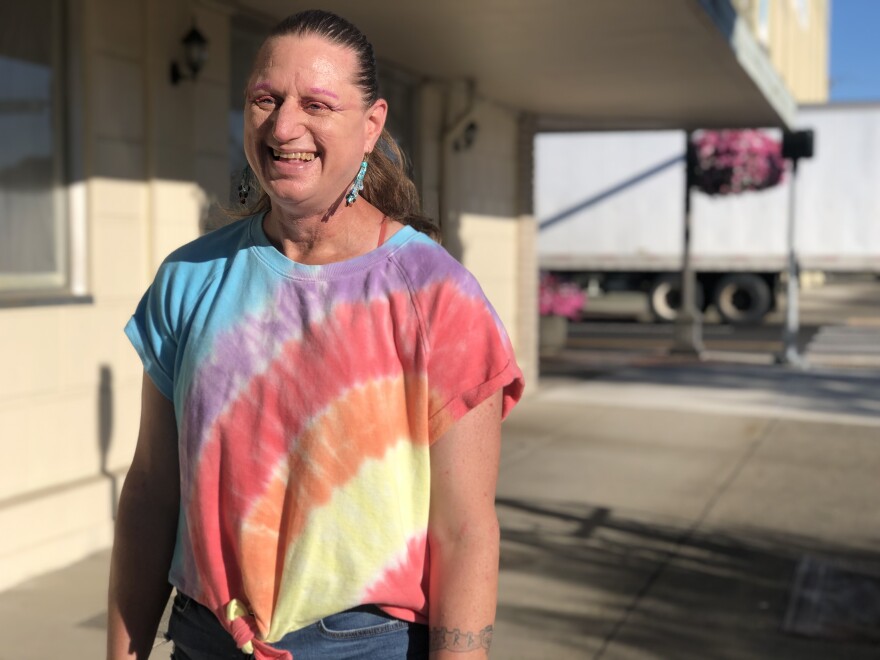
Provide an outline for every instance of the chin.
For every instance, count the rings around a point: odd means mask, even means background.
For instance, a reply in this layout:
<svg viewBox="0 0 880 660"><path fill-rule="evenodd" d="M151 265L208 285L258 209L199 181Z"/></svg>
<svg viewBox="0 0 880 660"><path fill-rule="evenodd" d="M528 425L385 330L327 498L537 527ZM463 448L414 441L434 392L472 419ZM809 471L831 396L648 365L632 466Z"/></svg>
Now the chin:
<svg viewBox="0 0 880 660"><path fill-rule="evenodd" d="M299 193L294 193L283 191L271 191L268 193L272 202L272 206L297 215L309 215L321 213L325 213L333 204L333 202L320 199L310 195Z"/></svg>
<svg viewBox="0 0 880 660"><path fill-rule="evenodd" d="M310 185L306 186L290 181L275 181L270 184L266 191L273 203L287 208L296 207L301 207L312 212L323 212L332 207L339 202L343 201L348 189L344 186L333 192Z"/></svg>

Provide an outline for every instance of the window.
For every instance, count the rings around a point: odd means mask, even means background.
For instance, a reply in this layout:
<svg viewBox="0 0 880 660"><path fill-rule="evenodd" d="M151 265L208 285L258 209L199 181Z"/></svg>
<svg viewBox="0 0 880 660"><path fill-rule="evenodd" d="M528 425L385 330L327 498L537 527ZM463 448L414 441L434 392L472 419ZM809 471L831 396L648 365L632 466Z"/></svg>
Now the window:
<svg viewBox="0 0 880 660"><path fill-rule="evenodd" d="M0 27L0 179L0 292L25 292L39 290L63 290L69 286L68 233L65 186L65 158L62 109L63 87L62 62L63 38L60 0L30 0L22 3L7 3Z"/></svg>
<svg viewBox="0 0 880 660"><path fill-rule="evenodd" d="M797 12L798 20L803 28L807 28L809 24L810 10L810 0L794 0L794 5Z"/></svg>
<svg viewBox="0 0 880 660"><path fill-rule="evenodd" d="M760 0L758 20L758 37L765 46L769 43L770 29L770 0Z"/></svg>

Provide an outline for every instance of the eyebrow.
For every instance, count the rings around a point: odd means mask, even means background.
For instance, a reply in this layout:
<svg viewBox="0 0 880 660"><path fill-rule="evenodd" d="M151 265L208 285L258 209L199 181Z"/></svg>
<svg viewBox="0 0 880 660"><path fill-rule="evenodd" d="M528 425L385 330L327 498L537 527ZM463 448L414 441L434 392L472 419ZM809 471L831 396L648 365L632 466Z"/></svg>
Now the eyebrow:
<svg viewBox="0 0 880 660"><path fill-rule="evenodd" d="M331 91L324 88L318 87L313 87L309 89L312 93L325 94L335 99L340 98L336 94Z"/></svg>
<svg viewBox="0 0 880 660"><path fill-rule="evenodd" d="M253 92L261 90L266 91L271 91L271 87L269 83L265 82L261 82L254 85L249 89Z"/></svg>

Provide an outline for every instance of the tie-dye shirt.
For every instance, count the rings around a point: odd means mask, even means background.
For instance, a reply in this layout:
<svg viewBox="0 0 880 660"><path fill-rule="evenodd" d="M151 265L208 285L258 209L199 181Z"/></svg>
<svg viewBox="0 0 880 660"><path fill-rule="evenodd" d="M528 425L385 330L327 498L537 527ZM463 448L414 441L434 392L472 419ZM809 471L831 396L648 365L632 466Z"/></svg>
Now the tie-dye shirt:
<svg viewBox="0 0 880 660"><path fill-rule="evenodd" d="M154 384L174 403L179 434L181 511L169 582L223 617L227 604L235 598L251 611L250 632L232 631L237 639L252 636L271 643L326 616L368 602L406 621L425 621L428 565L426 550L430 479L430 447L460 416L502 388L504 417L521 396L523 380L504 329L473 276L430 239L406 226L380 247L360 257L326 265L302 265L288 259L271 245L262 228L262 216L254 216L210 233L175 251L165 261L125 329Z"/></svg>

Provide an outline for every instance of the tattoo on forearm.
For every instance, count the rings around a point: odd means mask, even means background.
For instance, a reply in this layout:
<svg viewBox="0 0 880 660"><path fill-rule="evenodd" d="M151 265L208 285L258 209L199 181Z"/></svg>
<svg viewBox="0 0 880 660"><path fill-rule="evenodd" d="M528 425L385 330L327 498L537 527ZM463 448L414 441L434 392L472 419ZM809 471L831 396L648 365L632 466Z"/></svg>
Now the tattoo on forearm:
<svg viewBox="0 0 880 660"><path fill-rule="evenodd" d="M482 649L488 652L492 641L493 625L489 625L478 632L468 631L462 631L458 628L450 629L443 627L431 627L430 632L430 651L443 650L463 653Z"/></svg>

